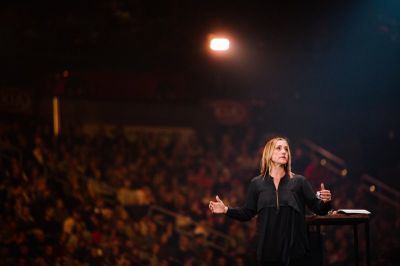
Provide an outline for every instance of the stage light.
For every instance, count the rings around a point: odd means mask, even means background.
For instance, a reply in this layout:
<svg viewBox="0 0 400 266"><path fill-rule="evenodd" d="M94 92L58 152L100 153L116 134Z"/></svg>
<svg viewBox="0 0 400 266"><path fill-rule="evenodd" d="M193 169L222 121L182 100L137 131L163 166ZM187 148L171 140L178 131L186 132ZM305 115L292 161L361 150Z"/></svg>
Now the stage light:
<svg viewBox="0 0 400 266"><path fill-rule="evenodd" d="M342 177L343 176L347 176L348 172L347 169L343 169L341 172Z"/></svg>
<svg viewBox="0 0 400 266"><path fill-rule="evenodd" d="M375 185L371 185L369 188L370 192L375 192L376 190L376 186Z"/></svg>
<svg viewBox="0 0 400 266"><path fill-rule="evenodd" d="M229 39L225 38L214 38L210 40L210 49L214 51L225 51L229 50L230 46L230 42Z"/></svg>
<svg viewBox="0 0 400 266"><path fill-rule="evenodd" d="M322 166L326 165L327 162L326 159L321 159L320 163Z"/></svg>

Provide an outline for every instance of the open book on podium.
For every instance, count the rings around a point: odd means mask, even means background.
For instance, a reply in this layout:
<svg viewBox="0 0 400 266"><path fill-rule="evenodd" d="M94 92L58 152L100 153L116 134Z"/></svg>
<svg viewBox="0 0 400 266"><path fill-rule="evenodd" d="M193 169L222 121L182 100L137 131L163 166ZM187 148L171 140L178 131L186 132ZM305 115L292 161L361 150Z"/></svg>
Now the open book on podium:
<svg viewBox="0 0 400 266"><path fill-rule="evenodd" d="M338 208L337 213L348 214L368 214L368 215L372 213L367 210L363 209L339 209Z"/></svg>

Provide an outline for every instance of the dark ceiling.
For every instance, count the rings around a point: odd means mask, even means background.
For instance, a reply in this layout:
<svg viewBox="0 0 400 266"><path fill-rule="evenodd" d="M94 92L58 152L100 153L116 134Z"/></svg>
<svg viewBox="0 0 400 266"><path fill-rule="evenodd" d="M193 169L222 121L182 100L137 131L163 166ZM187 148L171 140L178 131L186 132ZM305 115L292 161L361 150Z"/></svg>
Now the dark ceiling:
<svg viewBox="0 0 400 266"><path fill-rule="evenodd" d="M399 84L397 76L400 41L399 4L395 0L377 1L191 1L180 0L160 1L129 0L47 1L10 1L3 3L0 12L0 67L3 79L14 79L24 75L34 75L45 72L59 73L66 69L72 70L153 71L170 70L195 73L205 76L220 74L233 85L241 83L241 90L263 90L264 85L296 95L300 93L307 94L307 89L314 88L308 94L315 96L322 93L318 89L339 90L340 97L351 88L359 88L349 93L355 99L360 91L367 87L374 90L378 87L394 88ZM227 61L216 64L206 51L206 42L208 34L219 31L227 32L234 38L236 48L241 51Z"/></svg>
<svg viewBox="0 0 400 266"><path fill-rule="evenodd" d="M334 27L340 26L340 18L345 16L345 12L338 16L338 12L349 10L353 6L335 1L288 2L274 1L161 1L99 0L95 1L9 1L0 11L1 33L0 53L3 63L16 66L23 65L50 67L62 67L66 65L78 67L97 67L102 66L140 68L163 66L181 67L204 57L204 45L208 34L220 30L227 31L240 40L241 45L258 52L266 51L276 53L310 52L322 45L330 45L330 33L334 31Z"/></svg>

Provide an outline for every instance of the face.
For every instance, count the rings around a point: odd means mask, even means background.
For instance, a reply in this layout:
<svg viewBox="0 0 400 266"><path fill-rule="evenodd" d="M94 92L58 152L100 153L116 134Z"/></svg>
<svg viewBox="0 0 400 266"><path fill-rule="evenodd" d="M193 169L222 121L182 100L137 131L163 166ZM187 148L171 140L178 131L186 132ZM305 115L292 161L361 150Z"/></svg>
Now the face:
<svg viewBox="0 0 400 266"><path fill-rule="evenodd" d="M286 140L277 140L274 147L271 159L273 164L282 165L284 165L288 163L289 152L289 148L288 144Z"/></svg>

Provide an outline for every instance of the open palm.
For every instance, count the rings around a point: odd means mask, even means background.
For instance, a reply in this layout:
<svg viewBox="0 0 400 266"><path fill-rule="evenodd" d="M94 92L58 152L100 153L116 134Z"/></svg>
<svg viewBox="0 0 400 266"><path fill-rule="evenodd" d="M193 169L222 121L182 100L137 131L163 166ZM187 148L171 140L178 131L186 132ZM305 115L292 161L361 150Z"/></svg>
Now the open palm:
<svg viewBox="0 0 400 266"><path fill-rule="evenodd" d="M216 201L210 201L209 206L210 211L213 213L226 213L226 211L227 207L225 205L217 195L216 197Z"/></svg>

